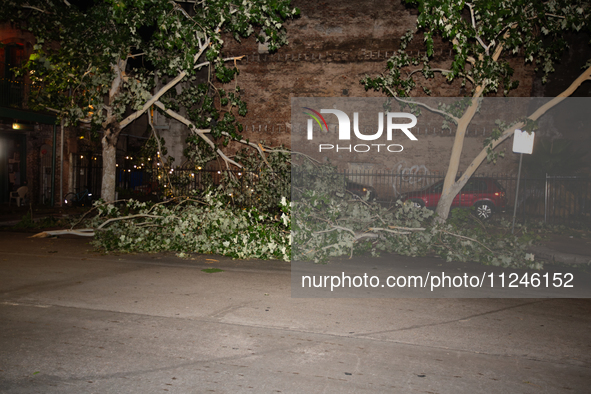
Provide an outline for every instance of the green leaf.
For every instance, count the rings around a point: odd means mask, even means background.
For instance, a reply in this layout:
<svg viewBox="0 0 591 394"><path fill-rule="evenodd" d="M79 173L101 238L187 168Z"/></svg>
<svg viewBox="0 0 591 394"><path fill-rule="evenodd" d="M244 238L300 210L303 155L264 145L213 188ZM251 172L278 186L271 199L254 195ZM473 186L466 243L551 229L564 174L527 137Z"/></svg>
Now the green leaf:
<svg viewBox="0 0 591 394"><path fill-rule="evenodd" d="M210 268L206 269L203 269L200 271L211 274L212 273L224 272L224 270L216 268Z"/></svg>

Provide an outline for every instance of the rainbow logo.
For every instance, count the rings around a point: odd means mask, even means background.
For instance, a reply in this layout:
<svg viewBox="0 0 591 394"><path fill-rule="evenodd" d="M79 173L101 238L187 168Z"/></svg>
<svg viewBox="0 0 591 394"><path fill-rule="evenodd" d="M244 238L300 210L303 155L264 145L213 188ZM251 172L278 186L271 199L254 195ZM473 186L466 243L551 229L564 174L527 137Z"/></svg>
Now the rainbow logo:
<svg viewBox="0 0 591 394"><path fill-rule="evenodd" d="M309 115L317 122L321 130L322 130L322 125L320 121L324 124L326 131L328 131L328 127L326 122L322 115L318 112L312 109L307 107L302 107L305 109L312 112L313 113L308 112L304 112L304 114Z"/></svg>

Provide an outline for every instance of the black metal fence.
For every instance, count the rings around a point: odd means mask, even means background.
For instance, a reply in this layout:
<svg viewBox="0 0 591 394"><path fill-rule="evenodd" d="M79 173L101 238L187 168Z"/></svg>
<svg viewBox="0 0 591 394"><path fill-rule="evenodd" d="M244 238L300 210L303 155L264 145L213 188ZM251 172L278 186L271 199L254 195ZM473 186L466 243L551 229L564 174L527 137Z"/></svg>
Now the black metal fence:
<svg viewBox="0 0 591 394"><path fill-rule="evenodd" d="M462 199L462 205L469 204L468 198L502 198L493 193L502 193L505 204L497 210L496 218L511 218L516 204L517 221L523 223L530 221L545 222L551 224L578 225L582 224L591 225L591 178L579 176L564 177L550 176L543 178L522 177L519 182L516 176L499 174L474 175L456 199ZM117 187L138 194L156 194L160 196L173 196L187 195L194 191L201 191L211 186L222 187L230 195L242 196L239 200L233 201L242 205L256 205L257 201L252 199L260 197L260 184L269 184L269 179L263 178L257 172L221 170L199 170L178 168L170 170L150 173L139 170L120 170L117 179ZM425 172L352 172L344 171L339 174L345 178L348 190L360 195L369 190L375 200L383 204L391 204L409 193L422 192L437 195L437 190L427 190L443 182L444 174L436 174ZM289 174L266 174L275 177L276 187L288 190L291 179ZM491 180L497 185L491 189ZM269 201L270 206L278 201Z"/></svg>
<svg viewBox="0 0 591 394"><path fill-rule="evenodd" d="M183 168L170 169L150 172L137 169L118 170L117 187L121 190L127 190L126 196L140 198L144 195L158 196L160 198L166 198L175 196L187 196L194 192L202 192L212 187L222 189L229 198L229 203L238 206L255 206L261 208L276 207L282 194L285 198L289 198L290 177L289 173L285 174L236 170L191 169ZM267 192L272 187L271 193Z"/></svg>
<svg viewBox="0 0 591 394"><path fill-rule="evenodd" d="M515 205L517 206L517 219L522 222L530 220L541 221L552 224L586 224L591 225L591 178L583 176L548 176L544 178L536 178L522 177L519 182L517 176L494 174L473 176L470 183L466 185L455 200L464 198L466 204L468 198L482 196L494 198L495 190L491 190L489 180L494 181L504 195L506 202L505 207L501 210L512 215ZM350 188L354 187L354 192L364 188L371 190L377 201L384 203L391 203L410 193L416 196L422 193L431 195L439 192L435 186L443 182L444 178L443 174L408 172L369 172L361 173L343 172Z"/></svg>
<svg viewBox="0 0 591 394"><path fill-rule="evenodd" d="M102 161L100 156L89 154L72 154L72 166L70 184L71 191L78 193L85 190L89 190L89 192L96 196L100 195L102 180Z"/></svg>
<svg viewBox="0 0 591 394"><path fill-rule="evenodd" d="M23 108L25 101L25 87L27 90L29 86L24 84L24 82L19 80L15 79L0 78L0 106L11 107Z"/></svg>

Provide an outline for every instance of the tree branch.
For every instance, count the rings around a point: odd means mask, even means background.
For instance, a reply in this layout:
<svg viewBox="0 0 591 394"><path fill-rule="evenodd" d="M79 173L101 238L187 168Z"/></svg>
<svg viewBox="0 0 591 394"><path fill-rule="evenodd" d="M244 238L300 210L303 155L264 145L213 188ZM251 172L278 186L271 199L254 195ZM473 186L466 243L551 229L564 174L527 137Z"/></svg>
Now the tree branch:
<svg viewBox="0 0 591 394"><path fill-rule="evenodd" d="M420 227L418 228L413 228L397 226L388 226L389 228L394 229L399 229L411 231L424 231L427 229L425 228Z"/></svg>
<svg viewBox="0 0 591 394"><path fill-rule="evenodd" d="M134 58L140 56L146 55L146 53L144 52L137 54L130 54L126 57L129 58Z"/></svg>
<svg viewBox="0 0 591 394"><path fill-rule="evenodd" d="M203 130L198 129L192 122L179 114L171 110L166 108L160 101L157 101L153 104L162 109L165 113L184 124L193 132L205 141L213 150L217 152L219 156L223 159L226 164L227 168L229 168L228 164L232 164L240 168L244 167L228 157L218 148L215 145L205 134Z"/></svg>
<svg viewBox="0 0 591 394"><path fill-rule="evenodd" d="M39 12L51 15L52 13L49 12L33 6L26 4L21 7L31 9Z"/></svg>
<svg viewBox="0 0 591 394"><path fill-rule="evenodd" d="M436 113L437 113L450 118L457 124L459 120L457 117L444 111L433 108L426 104L417 101L417 102L405 100L395 96L394 98L398 101L403 102L407 104L415 104L425 108L430 111Z"/></svg>
<svg viewBox="0 0 591 394"><path fill-rule="evenodd" d="M92 229L79 229L75 230L71 229L67 229L63 230L59 230L45 231L34 235L29 238L45 238L50 236L63 235L71 234L72 235L84 236L91 237L95 235L94 230Z"/></svg>
<svg viewBox="0 0 591 394"><path fill-rule="evenodd" d="M474 13L473 6L472 4L466 3L470 10L472 25L475 32L475 36L478 41L485 50L486 55L489 56L489 50L490 44L486 45L479 35L477 34L477 30L475 22L475 17Z"/></svg>
<svg viewBox="0 0 591 394"><path fill-rule="evenodd" d="M161 143L159 137L153 124L152 118L149 114L148 117L148 121L153 133L155 139L158 146L158 157L163 167L163 171L165 168L165 163L161 154L159 153L163 152ZM169 176L169 172L165 171L164 170L167 180L168 180L168 184L172 189L172 183Z"/></svg>
<svg viewBox="0 0 591 394"><path fill-rule="evenodd" d="M391 233L403 235L407 235L412 233L409 231L400 231L383 228L370 228L367 230L374 231L385 231Z"/></svg>
<svg viewBox="0 0 591 394"><path fill-rule="evenodd" d="M456 237L472 241L478 243L490 252L494 254L494 252L485 245L477 240L473 238L456 234L450 232L445 230L440 230L445 233L453 236Z"/></svg>
<svg viewBox="0 0 591 394"><path fill-rule="evenodd" d="M174 1L173 2L172 0L168 2L171 3L175 9L181 12L187 19L192 20L192 19L188 13L178 4Z"/></svg>
<svg viewBox="0 0 591 394"><path fill-rule="evenodd" d="M160 97L182 80L187 74L184 70L172 80L163 87L145 103L141 109L133 113L127 117L122 121L120 123L122 129L131 123L142 115L153 105L158 101ZM223 61L237 60L241 60L244 56L238 57L232 57L223 59ZM210 62L205 62L198 65L194 66L194 68L198 68L210 64ZM199 58L203 52L205 48L202 48L199 53L195 55L195 61Z"/></svg>
<svg viewBox="0 0 591 394"><path fill-rule="evenodd" d="M550 109L558 104L566 98L573 94L582 83L591 78L591 67L589 67L564 91L562 93L539 108L531 115L528 118L535 121L548 111ZM468 167L462 176L458 179L457 183L462 186L463 186L487 157L487 149L490 147L485 147L476 157ZM515 130L524 125L522 121L505 130L499 138L491 143L490 149L494 149L513 134Z"/></svg>
<svg viewBox="0 0 591 394"><path fill-rule="evenodd" d="M184 71L179 74L172 80L163 87L145 103L141 109L137 111L130 115L121 122L120 123L121 128L125 127L138 118L152 106L163 95L183 79L187 75L185 71Z"/></svg>
<svg viewBox="0 0 591 394"><path fill-rule="evenodd" d="M157 219L159 218L163 218L162 216L145 214L138 214L134 215L130 215L121 217L113 218L107 220L97 227L97 231L103 228L110 223L116 221L129 219L140 218L153 218Z"/></svg>
<svg viewBox="0 0 591 394"><path fill-rule="evenodd" d="M239 60L243 60L241 59L245 57L245 55L241 55L243 56L235 57L231 57L222 59L223 62L234 60L234 61ZM208 62L204 62L194 66L194 69L196 69L210 64L209 60Z"/></svg>

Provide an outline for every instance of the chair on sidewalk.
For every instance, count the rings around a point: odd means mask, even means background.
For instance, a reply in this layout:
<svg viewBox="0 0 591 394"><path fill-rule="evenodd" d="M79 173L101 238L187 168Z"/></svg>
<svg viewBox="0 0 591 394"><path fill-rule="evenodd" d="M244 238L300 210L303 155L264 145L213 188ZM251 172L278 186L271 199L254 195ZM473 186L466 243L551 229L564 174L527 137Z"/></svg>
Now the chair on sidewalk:
<svg viewBox="0 0 591 394"><path fill-rule="evenodd" d="M14 192L10 192L9 206L11 206L12 201L15 200L17 206L21 206L28 194L28 186L22 186Z"/></svg>

